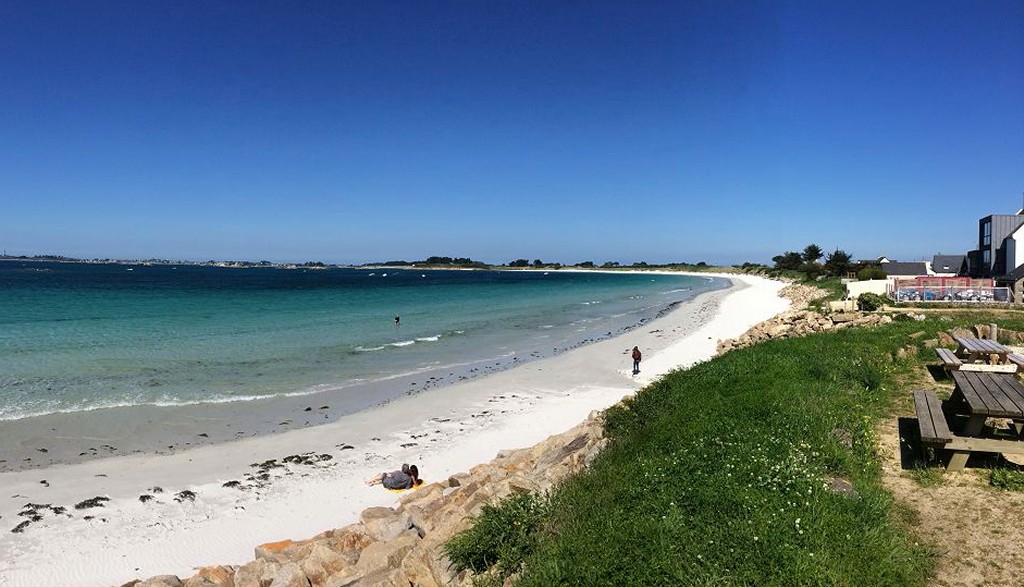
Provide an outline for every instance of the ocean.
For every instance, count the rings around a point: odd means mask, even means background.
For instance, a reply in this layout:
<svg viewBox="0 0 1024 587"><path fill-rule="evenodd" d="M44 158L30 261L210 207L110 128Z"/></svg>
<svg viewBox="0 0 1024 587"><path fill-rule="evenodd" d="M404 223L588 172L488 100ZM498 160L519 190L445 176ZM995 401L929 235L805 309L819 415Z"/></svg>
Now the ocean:
<svg viewBox="0 0 1024 587"><path fill-rule="evenodd" d="M706 291L728 287L726 279L657 274L556 271L479 271L401 269L243 269L180 265L87 264L0 261L0 421L129 406L175 406L254 401L281 395L300 396L328 390L373 395L351 403L363 405L390 400L408 391L404 388L389 389L387 382L407 375L472 377L613 336L647 322L670 307Z"/></svg>

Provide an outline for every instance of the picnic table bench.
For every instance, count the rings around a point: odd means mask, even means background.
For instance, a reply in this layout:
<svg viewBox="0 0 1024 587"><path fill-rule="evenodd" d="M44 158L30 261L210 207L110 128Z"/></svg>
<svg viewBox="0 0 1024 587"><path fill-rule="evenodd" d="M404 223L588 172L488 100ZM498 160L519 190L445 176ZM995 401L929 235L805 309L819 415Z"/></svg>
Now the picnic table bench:
<svg viewBox="0 0 1024 587"><path fill-rule="evenodd" d="M1009 353L1007 357L1008 362L1017 366L1018 368L1018 372L1024 369L1024 355L1016 353Z"/></svg>
<svg viewBox="0 0 1024 587"><path fill-rule="evenodd" d="M943 366L947 371L958 370L962 365L962 361L956 355L954 351L944 348L936 348L935 350Z"/></svg>
<svg viewBox="0 0 1024 587"><path fill-rule="evenodd" d="M1000 373L966 372L962 370L951 372L956 385L950 398L943 405L933 391L914 391L915 408L920 426L922 443L946 449L953 453L947 466L948 471L962 470L971 452L982 452L1024 454L1024 386L1011 375ZM986 434L985 425L987 418L1009 418L1013 424L1008 433L994 434L992 430ZM966 424L959 426L950 426L950 415L966 416Z"/></svg>
<svg viewBox="0 0 1024 587"><path fill-rule="evenodd" d="M940 401L934 391L914 390L914 396L915 408L919 423L922 443L933 445L945 445L952 441L954 437L948 426Z"/></svg>

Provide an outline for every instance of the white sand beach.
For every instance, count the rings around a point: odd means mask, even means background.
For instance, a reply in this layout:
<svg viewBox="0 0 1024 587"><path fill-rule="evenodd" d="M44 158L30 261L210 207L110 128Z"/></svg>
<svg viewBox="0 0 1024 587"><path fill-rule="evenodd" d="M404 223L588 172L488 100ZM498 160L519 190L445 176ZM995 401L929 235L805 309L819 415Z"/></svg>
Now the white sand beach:
<svg viewBox="0 0 1024 587"><path fill-rule="evenodd" d="M484 377L414 395L319 426L202 447L165 455L119 456L76 464L0 474L0 586L11 587L46 585L108 586L160 574L192 575L196 567L219 564L241 564L253 558L253 547L264 542L303 538L356 521L366 507L394 504L400 495L361 483L369 474L397 468L404 462L417 464L427 482L467 470L494 457L501 450L528 446L579 423L593 410L606 408L663 374L713 357L719 340L737 337L750 327L785 310L790 303L777 295L783 283L752 276L720 275L734 281L731 289L706 293L662 317L625 334ZM640 374L632 377L629 350L635 345L645 352ZM10 531L29 518L18 513L34 503L37 519L18 533ZM101 506L78 509L74 505L95 497L109 498Z"/></svg>

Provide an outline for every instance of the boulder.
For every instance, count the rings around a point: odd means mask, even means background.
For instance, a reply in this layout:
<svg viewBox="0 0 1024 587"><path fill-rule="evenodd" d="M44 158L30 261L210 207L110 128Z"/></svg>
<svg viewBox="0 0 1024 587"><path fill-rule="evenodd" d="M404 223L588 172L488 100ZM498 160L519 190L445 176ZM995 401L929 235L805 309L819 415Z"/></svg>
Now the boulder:
<svg viewBox="0 0 1024 587"><path fill-rule="evenodd" d="M311 585L322 585L332 576L353 565L358 561L358 552L339 552L327 546L326 542L319 542L313 546L307 557L298 563L301 569Z"/></svg>
<svg viewBox="0 0 1024 587"><path fill-rule="evenodd" d="M418 533L414 530L408 530L388 542L375 542L362 551L355 567L361 577L382 570L393 569L399 567L403 558L419 540Z"/></svg>
<svg viewBox="0 0 1024 587"><path fill-rule="evenodd" d="M441 555L433 554L441 550L436 548L428 549L422 546L417 546L403 559L401 570L409 583L418 587L438 587L451 584L454 580L451 563Z"/></svg>
<svg viewBox="0 0 1024 587"><path fill-rule="evenodd" d="M290 562L280 567L274 577L269 587L311 587L310 582L298 564L294 562Z"/></svg>
<svg viewBox="0 0 1024 587"><path fill-rule="evenodd" d="M280 567L277 563L263 559L257 559L240 567L236 570L234 578L234 587L270 587Z"/></svg>
<svg viewBox="0 0 1024 587"><path fill-rule="evenodd" d="M397 536L412 527L409 517L406 513L400 513L391 507L371 507L361 512L360 519L370 537L378 541L387 541Z"/></svg>
<svg viewBox="0 0 1024 587"><path fill-rule="evenodd" d="M322 541L335 551L344 553L349 552L358 553L374 542L374 538L370 537L365 528L360 525L351 525L341 529L335 530L329 538L326 538Z"/></svg>
<svg viewBox="0 0 1024 587"><path fill-rule="evenodd" d="M301 547L302 543L297 543L289 539L262 544L255 547L255 559L263 559L283 564L292 560L291 555L296 549L296 547Z"/></svg>
<svg viewBox="0 0 1024 587"><path fill-rule="evenodd" d="M197 573L183 582L183 587L234 587L234 576L236 567L228 566L213 566L199 568Z"/></svg>
<svg viewBox="0 0 1024 587"><path fill-rule="evenodd" d="M182 583L178 577L173 575L160 575L142 581L135 584L135 587L182 587Z"/></svg>

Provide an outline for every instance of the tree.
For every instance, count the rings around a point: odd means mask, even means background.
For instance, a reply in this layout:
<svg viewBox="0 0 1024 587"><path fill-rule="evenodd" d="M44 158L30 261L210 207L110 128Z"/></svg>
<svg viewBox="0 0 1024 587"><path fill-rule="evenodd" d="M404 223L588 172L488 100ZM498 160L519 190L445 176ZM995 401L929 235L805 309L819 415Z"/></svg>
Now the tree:
<svg viewBox="0 0 1024 587"><path fill-rule="evenodd" d="M529 266L528 260L520 258L513 261L509 263L509 267L525 267Z"/></svg>
<svg viewBox="0 0 1024 587"><path fill-rule="evenodd" d="M593 268L595 265L593 261L585 261L577 264L578 267L585 268Z"/></svg>
<svg viewBox="0 0 1024 587"><path fill-rule="evenodd" d="M837 248L836 250L826 256L824 267L830 275L842 277L850 270L851 264L851 256L844 251Z"/></svg>
<svg viewBox="0 0 1024 587"><path fill-rule="evenodd" d="M806 262L799 269L805 273L808 280L815 280L825 271L821 264L814 262Z"/></svg>
<svg viewBox="0 0 1024 587"><path fill-rule="evenodd" d="M543 261L539 259L535 259L533 262L533 266L536 267L540 267L544 266L544 265Z"/></svg>
<svg viewBox="0 0 1024 587"><path fill-rule="evenodd" d="M815 263L824 255L820 247L813 243L804 248L802 256L803 261L807 263Z"/></svg>
<svg viewBox="0 0 1024 587"><path fill-rule="evenodd" d="M803 258L801 254L796 252L788 251L772 258L776 268L782 270L799 270L803 262Z"/></svg>

